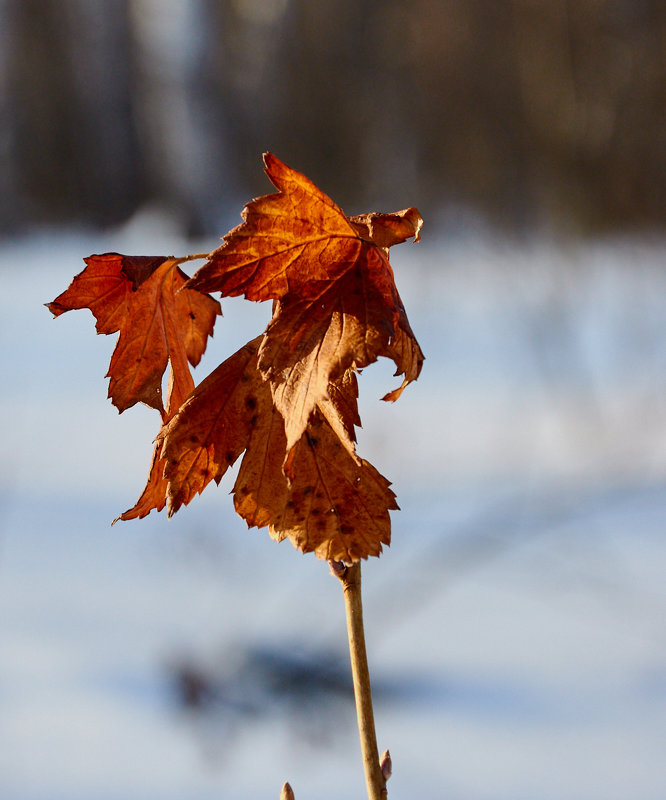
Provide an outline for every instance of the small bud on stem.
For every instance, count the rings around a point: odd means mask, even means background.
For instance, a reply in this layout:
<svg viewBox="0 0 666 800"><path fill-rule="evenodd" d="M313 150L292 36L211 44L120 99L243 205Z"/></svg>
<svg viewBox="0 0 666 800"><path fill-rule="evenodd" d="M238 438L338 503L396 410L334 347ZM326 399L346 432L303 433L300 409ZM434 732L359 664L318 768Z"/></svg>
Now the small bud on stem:
<svg viewBox="0 0 666 800"><path fill-rule="evenodd" d="M381 771L385 781L388 781L392 774L392 761L389 750L387 748L382 754L380 758L380 765Z"/></svg>
<svg viewBox="0 0 666 800"><path fill-rule="evenodd" d="M342 578L346 571L347 567L343 561L329 560L329 565L331 574L335 577Z"/></svg>
<svg viewBox="0 0 666 800"><path fill-rule="evenodd" d="M282 788L280 796L280 800L295 800L294 793L289 783L285 782Z"/></svg>

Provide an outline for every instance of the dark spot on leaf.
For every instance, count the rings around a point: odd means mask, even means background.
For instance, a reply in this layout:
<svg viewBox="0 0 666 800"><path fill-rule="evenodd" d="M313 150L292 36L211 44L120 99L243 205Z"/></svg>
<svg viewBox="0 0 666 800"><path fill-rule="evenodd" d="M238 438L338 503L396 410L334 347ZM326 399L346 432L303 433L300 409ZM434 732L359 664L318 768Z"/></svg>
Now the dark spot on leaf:
<svg viewBox="0 0 666 800"><path fill-rule="evenodd" d="M194 444L197 444L198 442L198 438L195 434L191 434L189 437L189 441Z"/></svg>
<svg viewBox="0 0 666 800"><path fill-rule="evenodd" d="M320 441L320 439L308 433L306 433L307 442L312 448L316 448L318 445Z"/></svg>
<svg viewBox="0 0 666 800"><path fill-rule="evenodd" d="M311 486L305 486L303 490L303 495L306 496L310 495L313 491L313 487Z"/></svg>
<svg viewBox="0 0 666 800"><path fill-rule="evenodd" d="M196 318L195 314L191 311L189 313L189 317L193 320L197 319Z"/></svg>
<svg viewBox="0 0 666 800"><path fill-rule="evenodd" d="M258 420L258 416L259 415L255 414L251 417L250 421L250 425L253 427L256 426Z"/></svg>
<svg viewBox="0 0 666 800"><path fill-rule="evenodd" d="M251 410L255 410L257 406L257 401L256 397L252 396L248 396L245 400L245 404L247 408Z"/></svg>
<svg viewBox="0 0 666 800"><path fill-rule="evenodd" d="M247 373L243 373L241 380L242 382L246 383L250 381L250 377Z"/></svg>
<svg viewBox="0 0 666 800"><path fill-rule="evenodd" d="M226 452L225 456L225 460L226 460L228 464L232 464L234 461L235 455L233 451L230 450Z"/></svg>

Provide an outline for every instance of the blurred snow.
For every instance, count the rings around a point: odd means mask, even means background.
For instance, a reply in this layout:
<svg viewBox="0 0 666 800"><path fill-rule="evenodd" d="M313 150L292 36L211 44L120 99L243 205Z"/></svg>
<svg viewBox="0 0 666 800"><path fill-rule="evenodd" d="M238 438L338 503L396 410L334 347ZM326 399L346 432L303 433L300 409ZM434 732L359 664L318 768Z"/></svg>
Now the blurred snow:
<svg viewBox="0 0 666 800"><path fill-rule="evenodd" d="M427 357L422 376L393 406L377 400L397 383L388 363L373 365L362 374L360 452L393 481L402 511L394 515L394 545L365 568L366 621L371 668L377 685L398 688L376 697L379 748L390 747L394 764L389 796L436 800L658 800L666 787L666 588L666 276L663 241L623 240L588 243L510 242L487 234L443 237L393 249L392 262L410 321ZM325 729L330 714L331 737L312 736L287 714L265 713L233 721L232 734L178 706L172 683L173 665L192 655L207 665L234 665L245 648L332 650L345 654L344 615L337 585L324 565L252 530L233 514L227 479L168 522L163 514L109 528L111 519L134 503L144 483L158 421L153 411L138 407L120 417L106 399L105 375L113 337L96 337L90 312L71 313L54 321L43 305L62 292L90 252L195 253L218 243L184 243L168 219L146 212L125 229L106 233L43 231L0 245L0 347L3 363L0 514L0 796L5 800L151 800L277 797L283 780L290 780L298 798L363 794L353 708L320 708ZM269 308L237 300L223 302L224 317L199 372L202 376L267 324Z"/></svg>

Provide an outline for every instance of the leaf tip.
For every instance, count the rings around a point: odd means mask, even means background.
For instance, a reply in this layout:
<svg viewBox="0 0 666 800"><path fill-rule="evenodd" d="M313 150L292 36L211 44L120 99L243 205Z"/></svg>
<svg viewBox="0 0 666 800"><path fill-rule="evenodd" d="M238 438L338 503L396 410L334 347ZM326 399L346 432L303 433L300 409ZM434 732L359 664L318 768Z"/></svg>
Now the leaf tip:
<svg viewBox="0 0 666 800"><path fill-rule="evenodd" d="M270 173L272 166L279 162L279 161L273 153L269 151L265 151L262 155L263 160L266 171Z"/></svg>
<svg viewBox="0 0 666 800"><path fill-rule="evenodd" d="M414 230L413 239L414 243L420 242L421 237L421 231L423 224L423 219L418 209L414 207L410 207L406 212L405 216L413 226Z"/></svg>

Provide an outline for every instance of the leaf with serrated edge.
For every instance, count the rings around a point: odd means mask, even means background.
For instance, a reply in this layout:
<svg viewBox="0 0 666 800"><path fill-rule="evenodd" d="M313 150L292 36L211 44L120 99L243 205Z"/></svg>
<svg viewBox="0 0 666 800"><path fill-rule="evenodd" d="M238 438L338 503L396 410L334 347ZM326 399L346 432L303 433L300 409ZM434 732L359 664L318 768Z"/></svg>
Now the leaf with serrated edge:
<svg viewBox="0 0 666 800"><path fill-rule="evenodd" d="M398 508L389 482L366 460L354 460L320 413L315 413L306 433L292 449L285 470L294 477L289 481L285 480L280 454L286 445L282 416L275 410L260 422L241 465L234 488L234 502L237 513L246 519L248 526L269 526L269 534L278 541L289 538L294 546L304 552L314 552L318 558L351 561L379 555L383 544L390 544L390 523L389 510Z"/></svg>
<svg viewBox="0 0 666 800"><path fill-rule="evenodd" d="M177 268L175 259L163 257L135 257L112 253L85 258L86 268L74 278L69 288L48 305L55 317L71 309L90 308L97 321L97 332L107 334L121 332L106 376L110 378L109 397L120 412L139 402L143 402L165 414L162 402L161 382L169 360L172 368L172 391L178 404L193 387L188 363L196 367L212 334L216 316L221 313L219 303L203 293L183 288L188 277ZM166 404L174 407L173 401Z"/></svg>
<svg viewBox="0 0 666 800"><path fill-rule="evenodd" d="M308 179L269 154L264 156L267 174L279 192L252 200L243 211L244 222L225 237L223 245L213 252L188 285L207 291L221 291L223 295L245 295L249 300L277 300L277 308L260 349L259 366L271 382L275 401L285 419L289 450L301 436L316 405L326 399L329 384L350 368L362 368L383 355L396 361L396 374L404 375L403 385L384 396L394 401L407 383L417 378L424 358L409 324L388 259L388 247L412 237L418 239L422 221L415 207L391 214L374 213L347 218L339 207Z"/></svg>

